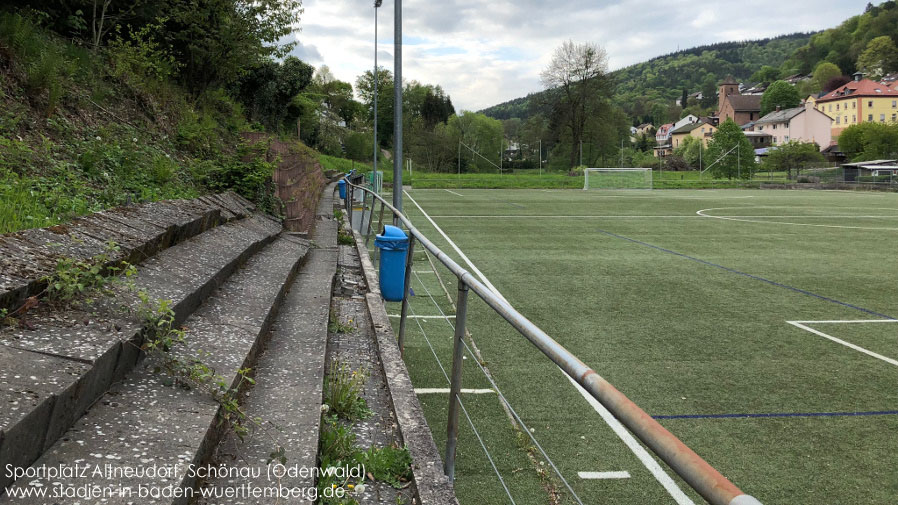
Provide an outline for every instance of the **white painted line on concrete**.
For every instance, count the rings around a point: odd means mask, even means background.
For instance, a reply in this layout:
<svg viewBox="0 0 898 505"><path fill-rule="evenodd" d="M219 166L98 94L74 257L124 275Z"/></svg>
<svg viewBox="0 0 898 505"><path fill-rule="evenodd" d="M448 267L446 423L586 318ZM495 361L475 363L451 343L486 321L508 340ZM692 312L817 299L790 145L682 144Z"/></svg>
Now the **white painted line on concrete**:
<svg viewBox="0 0 898 505"><path fill-rule="evenodd" d="M840 339L809 327L797 321L787 321L787 323L809 332L825 338L865 354L898 367L898 360L893 359L879 354L857 345Z"/></svg>
<svg viewBox="0 0 898 505"><path fill-rule="evenodd" d="M688 497L670 476L660 466L657 462L648 452L612 414L566 373L562 371L568 379L615 433L626 445L679 505L695 505L693 501Z"/></svg>
<svg viewBox="0 0 898 505"><path fill-rule="evenodd" d="M578 476L582 479L626 479L631 477L628 471L607 471L605 472L578 472Z"/></svg>
<svg viewBox="0 0 898 505"><path fill-rule="evenodd" d="M470 260L424 210L413 198L407 191L403 191L404 193L409 199L419 210L423 215L444 238L449 244L488 288L499 298L505 302L510 304L499 291L495 286L491 284L485 276Z"/></svg>
<svg viewBox="0 0 898 505"><path fill-rule="evenodd" d="M449 394L450 390L449 388L415 388L414 390L416 394ZM460 389L460 393L467 394L486 394L495 393L495 391L491 389L466 389L462 388L464 389Z"/></svg>
<svg viewBox="0 0 898 505"><path fill-rule="evenodd" d="M458 193L447 189L445 189L445 191L458 196L463 197L465 196L463 195Z"/></svg>
<svg viewBox="0 0 898 505"><path fill-rule="evenodd" d="M454 320L455 319L454 315L447 316L445 315L415 315L407 314L406 318L413 319L450 319ZM395 318L401 318L401 314L389 314L388 317Z"/></svg>

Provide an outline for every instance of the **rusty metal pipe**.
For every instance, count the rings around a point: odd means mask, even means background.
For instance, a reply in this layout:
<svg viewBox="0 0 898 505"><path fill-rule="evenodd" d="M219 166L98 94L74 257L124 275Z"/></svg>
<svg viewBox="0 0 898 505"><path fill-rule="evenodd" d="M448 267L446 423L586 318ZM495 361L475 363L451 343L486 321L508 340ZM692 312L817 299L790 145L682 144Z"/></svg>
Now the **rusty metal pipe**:
<svg viewBox="0 0 898 505"><path fill-rule="evenodd" d="M607 409L699 494L712 505L761 505L760 501L744 493L628 398L570 352L492 291L419 232L405 216L392 206L384 202L396 220L401 221L418 241L459 279L460 284L468 287L559 367L579 384ZM462 326L456 321L456 328ZM458 313L463 309L459 304Z"/></svg>

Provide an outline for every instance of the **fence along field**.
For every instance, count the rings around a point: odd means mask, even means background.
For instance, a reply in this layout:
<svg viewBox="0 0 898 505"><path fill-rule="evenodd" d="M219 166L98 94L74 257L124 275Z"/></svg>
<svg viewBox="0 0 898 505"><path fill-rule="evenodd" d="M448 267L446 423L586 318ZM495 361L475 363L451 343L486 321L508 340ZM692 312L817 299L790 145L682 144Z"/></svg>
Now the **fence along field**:
<svg viewBox="0 0 898 505"><path fill-rule="evenodd" d="M453 189L409 191L405 210L415 224L440 247L462 261L422 212L432 219L510 303L642 407L722 473L764 503L811 503L884 504L898 496L894 468L898 445L898 391L894 388L898 369L898 326L885 322L898 315L892 295L898 272L892 252L898 243L898 194L880 193L719 190L644 192L618 191ZM463 420L459 443L457 488L461 503L551 503L550 495L557 491L563 503L575 503L549 466L554 463L583 503L704 503L665 467L644 456L552 364L475 300L468 309L469 329L489 373L549 457L525 451L529 438L516 433L472 354L465 361L462 395L478 435ZM454 295L454 279L435 262L438 277L420 252L415 261L405 358L438 445L444 442L448 383L437 365L451 363L452 307L442 287Z"/></svg>

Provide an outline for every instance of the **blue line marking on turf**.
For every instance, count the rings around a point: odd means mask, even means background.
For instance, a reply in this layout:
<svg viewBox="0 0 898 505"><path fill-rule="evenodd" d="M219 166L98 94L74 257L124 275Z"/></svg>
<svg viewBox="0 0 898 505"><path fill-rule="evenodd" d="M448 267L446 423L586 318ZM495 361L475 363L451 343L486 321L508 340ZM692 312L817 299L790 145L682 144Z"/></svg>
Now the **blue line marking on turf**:
<svg viewBox="0 0 898 505"><path fill-rule="evenodd" d="M651 416L656 420L695 419L714 419L737 418L780 418L803 417L848 417L871 416L898 415L898 411L866 411L864 412L822 412L800 413L754 413L732 414L710 414L688 415L663 415Z"/></svg>
<svg viewBox="0 0 898 505"><path fill-rule="evenodd" d="M709 266L717 268L786 289L859 311L878 317L893 320L896 318L861 307L801 289L727 267L658 246L603 230L597 229L601 233L648 247L687 259Z"/></svg>

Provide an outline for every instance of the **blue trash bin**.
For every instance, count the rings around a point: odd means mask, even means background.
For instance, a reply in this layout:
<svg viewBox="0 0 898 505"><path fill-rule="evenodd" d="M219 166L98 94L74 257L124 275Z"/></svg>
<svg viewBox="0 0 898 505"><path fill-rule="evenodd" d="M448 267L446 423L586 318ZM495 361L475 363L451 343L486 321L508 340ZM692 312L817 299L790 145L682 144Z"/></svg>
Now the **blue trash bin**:
<svg viewBox="0 0 898 505"><path fill-rule="evenodd" d="M340 179L338 182L339 195L341 199L346 199L346 183L345 179Z"/></svg>
<svg viewBox="0 0 898 505"><path fill-rule="evenodd" d="M405 294L405 277L406 259L409 242L409 238L400 228L390 225L385 225L383 233L375 236L375 247L381 248L379 274L381 295L387 301L402 301Z"/></svg>

